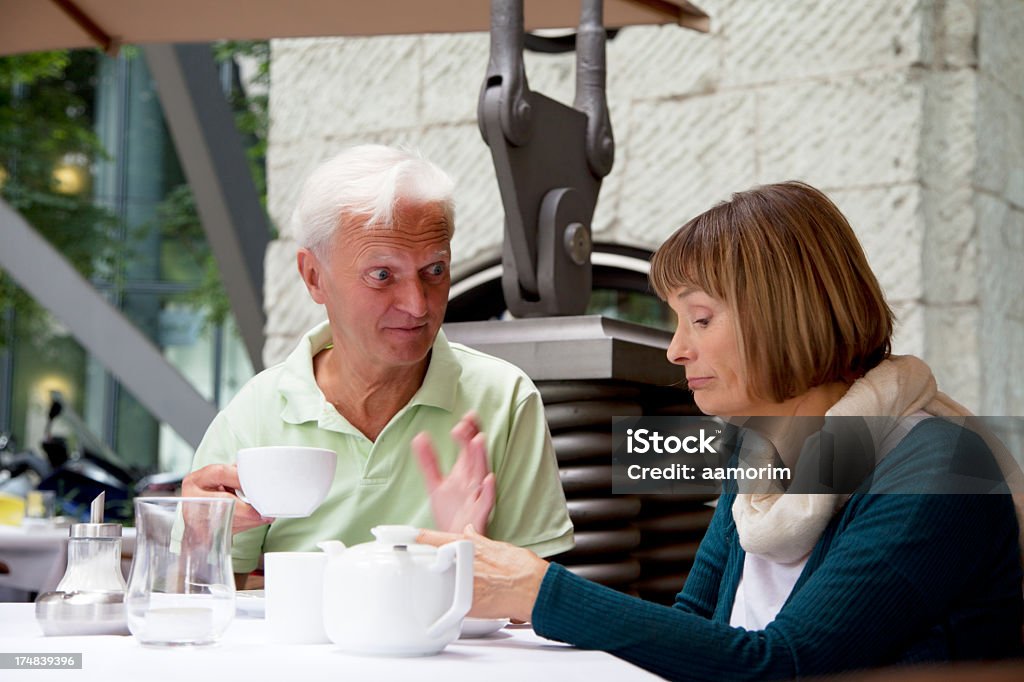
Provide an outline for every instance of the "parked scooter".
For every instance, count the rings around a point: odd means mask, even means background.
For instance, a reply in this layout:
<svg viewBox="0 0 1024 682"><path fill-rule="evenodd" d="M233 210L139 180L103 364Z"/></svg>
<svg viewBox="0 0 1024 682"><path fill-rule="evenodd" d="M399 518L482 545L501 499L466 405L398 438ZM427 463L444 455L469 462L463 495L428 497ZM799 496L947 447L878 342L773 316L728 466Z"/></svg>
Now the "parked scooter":
<svg viewBox="0 0 1024 682"><path fill-rule="evenodd" d="M123 521L132 519L132 500L136 493L135 483L147 473L128 464L88 428L84 421L66 402L59 392L51 390L51 403L42 447L53 466L53 471L42 479L38 486L39 490L55 490L59 514L84 520L88 516L90 504L100 493L105 493L106 503L105 516L113 521ZM53 434L52 427L58 418L70 428L78 447L70 452L66 439Z"/></svg>
<svg viewBox="0 0 1024 682"><path fill-rule="evenodd" d="M0 492L24 498L28 491L35 489L43 478L51 475L53 469L50 463L42 457L30 451L18 452L14 437L10 434L0 433Z"/></svg>
<svg viewBox="0 0 1024 682"><path fill-rule="evenodd" d="M133 516L132 501L135 496L149 494L175 494L180 488L182 476L178 474L146 471L128 463L91 431L80 416L67 403L59 392L52 390L50 407L41 447L46 457L27 451L17 452L12 436L0 433L0 490L24 498L31 489L50 490L56 492L56 514L83 520L88 516L90 504L100 493L105 493L106 505L105 518L120 522L131 520ZM66 438L53 434L53 425L59 417L73 434L76 447L70 449Z"/></svg>

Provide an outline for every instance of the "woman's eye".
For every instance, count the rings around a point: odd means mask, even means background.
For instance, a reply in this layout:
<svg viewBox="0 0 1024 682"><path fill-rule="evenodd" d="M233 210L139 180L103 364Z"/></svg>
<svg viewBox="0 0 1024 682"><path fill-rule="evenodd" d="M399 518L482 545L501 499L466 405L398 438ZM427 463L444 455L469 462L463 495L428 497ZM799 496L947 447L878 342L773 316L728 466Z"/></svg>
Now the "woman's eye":
<svg viewBox="0 0 1024 682"><path fill-rule="evenodd" d="M710 319L708 318L702 318L694 320L693 325L700 327L707 327L709 323Z"/></svg>
<svg viewBox="0 0 1024 682"><path fill-rule="evenodd" d="M377 281L383 282L390 278L390 271L384 268L377 269L369 271L369 276L372 280Z"/></svg>

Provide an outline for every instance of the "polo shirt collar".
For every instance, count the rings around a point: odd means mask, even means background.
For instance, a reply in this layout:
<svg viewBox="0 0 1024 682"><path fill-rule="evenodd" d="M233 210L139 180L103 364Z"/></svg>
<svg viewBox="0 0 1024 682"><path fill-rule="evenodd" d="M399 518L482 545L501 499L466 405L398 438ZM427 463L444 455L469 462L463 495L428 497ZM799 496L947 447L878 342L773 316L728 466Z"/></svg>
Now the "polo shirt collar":
<svg viewBox="0 0 1024 682"><path fill-rule="evenodd" d="M443 330L439 330L433 344L430 361L422 385L410 400L410 405L424 405L436 407L450 412L454 410L458 383L462 372L462 368L450 346Z"/></svg>
<svg viewBox="0 0 1024 682"><path fill-rule="evenodd" d="M287 423L296 424L320 420L324 411L326 400L316 383L313 371L313 357L331 343L332 338L329 322L323 322L305 334L295 349L282 364L282 372L278 387L282 400L281 418ZM432 347L430 362L422 385L411 399L408 406L421 405L436 407L450 412L454 409L458 382L462 370L443 331L439 330Z"/></svg>

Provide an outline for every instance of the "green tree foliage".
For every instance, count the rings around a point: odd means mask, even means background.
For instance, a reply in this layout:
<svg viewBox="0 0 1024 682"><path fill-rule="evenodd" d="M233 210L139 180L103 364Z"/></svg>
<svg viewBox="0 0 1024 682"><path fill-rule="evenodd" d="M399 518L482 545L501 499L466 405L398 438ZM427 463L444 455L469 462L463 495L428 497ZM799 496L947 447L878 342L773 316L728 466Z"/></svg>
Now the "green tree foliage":
<svg viewBox="0 0 1024 682"><path fill-rule="evenodd" d="M214 57L220 63L236 60L246 60L253 68L248 82L243 84L236 78L228 98L235 113L235 123L245 145L252 178L265 208L266 198L265 161L269 123L267 94L269 83L269 43L265 41L225 41L214 45ZM192 192L186 183L171 191L157 208L156 219L162 238L174 240L201 265L202 277L195 288L179 295L178 299L203 311L208 325L221 325L230 313L230 305L220 275L219 269L206 241Z"/></svg>
<svg viewBox="0 0 1024 682"><path fill-rule="evenodd" d="M244 60L254 66L246 84L235 81L230 96L230 101L235 112L236 127L243 136L246 146L251 173L258 192L265 205L266 193L265 160L268 140L269 118L270 49L268 41L224 41L213 46L216 61Z"/></svg>
<svg viewBox="0 0 1024 682"><path fill-rule="evenodd" d="M206 241L206 236L199 219L192 191L187 184L182 184L169 192L165 198L157 207L155 221L163 239L173 239L184 252L188 254L192 261L200 265L201 278L193 289L175 295L175 299L203 312L206 324L215 326L224 323L231 311L230 304L224 288L217 263Z"/></svg>
<svg viewBox="0 0 1024 682"><path fill-rule="evenodd" d="M95 68L97 53L93 51L37 53L0 58L0 196L24 217L87 278L111 266L121 246L117 236L117 220L111 212L93 203L90 192L62 193L53 171L70 158L86 170L98 159L105 158L106 154L91 127ZM23 324L40 339L47 339L48 326L36 303L0 270L0 312L13 308ZM0 345L7 336L6 315L0 315Z"/></svg>
<svg viewBox="0 0 1024 682"><path fill-rule="evenodd" d="M19 212L87 278L99 276L119 287L123 269L118 262L133 258L133 244L140 230L131 230L126 241L121 236L116 215L96 203L89 190L76 195L59 192L53 169L69 157L88 170L95 161L109 158L92 129L94 93L99 53L87 50L36 53L0 58L0 196ZM194 289L177 296L181 301L202 310L209 325L221 325L231 311L217 265L207 243L190 189L184 184L169 192L157 209L156 224L143 225L141 231L158 229L163 238L174 241L200 264L201 277ZM253 180L264 204L266 193L264 162L266 152L268 123L269 43L232 41L215 44L214 54L219 63L240 58L252 66L246 87L236 80L229 96L246 147ZM12 308L29 333L45 340L50 324L36 303L0 270L0 347L8 335L4 311ZM126 46L122 53L129 59L142 58L138 51Z"/></svg>

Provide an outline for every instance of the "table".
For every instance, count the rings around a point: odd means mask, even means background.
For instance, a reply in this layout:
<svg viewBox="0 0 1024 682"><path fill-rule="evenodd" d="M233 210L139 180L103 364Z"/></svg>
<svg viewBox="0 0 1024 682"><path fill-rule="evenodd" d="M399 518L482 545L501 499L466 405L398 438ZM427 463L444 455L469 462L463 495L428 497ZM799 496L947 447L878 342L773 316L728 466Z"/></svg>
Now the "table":
<svg viewBox="0 0 1024 682"><path fill-rule="evenodd" d="M8 567L10 572L0 576L0 585L30 592L42 592L54 589L64 574L66 568L68 528L54 528L0 525L0 561Z"/></svg>
<svg viewBox="0 0 1024 682"><path fill-rule="evenodd" d="M510 626L487 638L458 640L436 656L417 658L382 658L354 656L339 652L331 645L288 645L269 643L263 619L237 616L219 643L204 647L172 649L143 648L133 637L102 636L82 637L44 637L35 621L33 604L0 603L0 653L83 653L82 670L0 670L0 680L40 682L44 680L131 680L187 682L203 680L284 681L429 680L488 682L503 680L526 682L545 680L596 682L603 680L627 681L659 679L641 669L605 653L581 650L540 638L527 626Z"/></svg>

